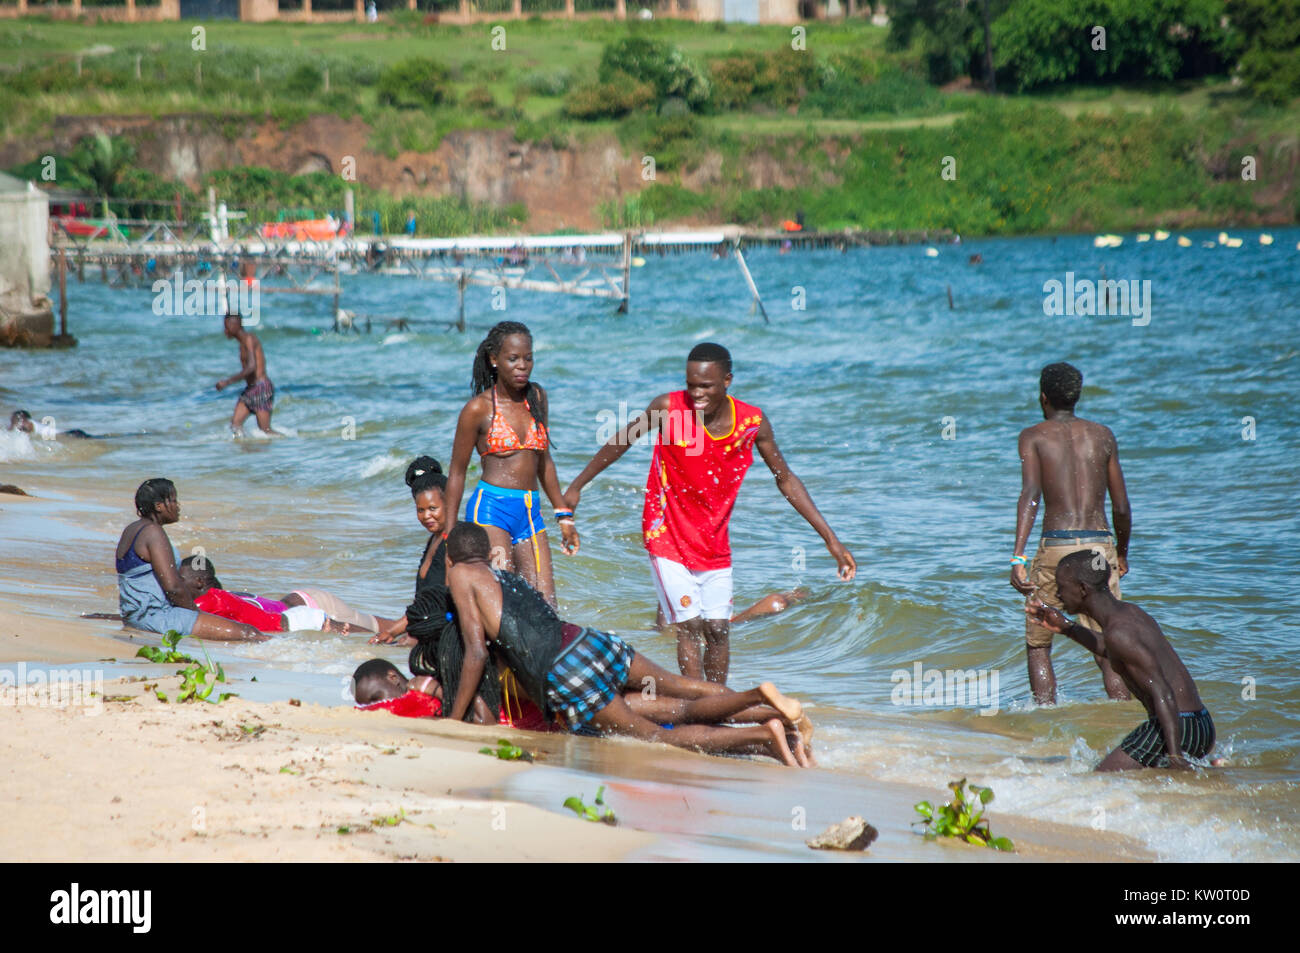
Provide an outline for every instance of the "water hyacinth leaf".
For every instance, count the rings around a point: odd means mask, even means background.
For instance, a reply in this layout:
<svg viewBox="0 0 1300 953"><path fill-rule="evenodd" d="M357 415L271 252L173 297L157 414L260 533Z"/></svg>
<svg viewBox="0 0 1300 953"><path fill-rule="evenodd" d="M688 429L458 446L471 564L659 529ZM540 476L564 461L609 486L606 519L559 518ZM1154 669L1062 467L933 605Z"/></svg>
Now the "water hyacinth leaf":
<svg viewBox="0 0 1300 953"><path fill-rule="evenodd" d="M933 818L933 808L929 801L923 801L914 805L914 810L918 813L927 818Z"/></svg>
<svg viewBox="0 0 1300 953"><path fill-rule="evenodd" d="M1006 837L997 837L989 839L988 846L1000 851L1014 852L1015 849L1012 841Z"/></svg>

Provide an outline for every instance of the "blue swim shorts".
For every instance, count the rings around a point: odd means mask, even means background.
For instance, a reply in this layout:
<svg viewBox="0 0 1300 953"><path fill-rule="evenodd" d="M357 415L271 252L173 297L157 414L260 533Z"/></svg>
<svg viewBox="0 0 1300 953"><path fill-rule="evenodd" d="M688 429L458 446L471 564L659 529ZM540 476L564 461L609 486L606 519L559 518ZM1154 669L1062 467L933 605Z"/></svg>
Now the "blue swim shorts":
<svg viewBox="0 0 1300 953"><path fill-rule="evenodd" d="M540 513L540 497L535 491L501 488L481 481L467 500L464 519L468 522L486 526L494 526L509 532L512 545L526 541L545 529L545 522Z"/></svg>

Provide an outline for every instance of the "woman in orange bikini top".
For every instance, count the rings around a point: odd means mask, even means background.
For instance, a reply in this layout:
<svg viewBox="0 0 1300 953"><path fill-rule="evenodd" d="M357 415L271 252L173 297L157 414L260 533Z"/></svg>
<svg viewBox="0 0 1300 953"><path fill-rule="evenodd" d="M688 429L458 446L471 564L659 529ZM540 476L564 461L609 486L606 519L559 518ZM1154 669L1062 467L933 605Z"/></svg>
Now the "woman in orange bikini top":
<svg viewBox="0 0 1300 953"><path fill-rule="evenodd" d="M485 527L493 549L494 565L520 574L554 606L555 596L551 556L542 508L542 493L551 501L563 538L563 548L569 555L578 551L579 541L571 511L564 503L556 469L551 457L547 418L548 398L543 388L529 380L533 366L532 337L526 326L516 322L501 322L494 326L476 350L472 384L474 395L459 416L445 495L448 533L458 517ZM459 507L473 450L479 453L483 472L477 486L467 495L462 517Z"/></svg>

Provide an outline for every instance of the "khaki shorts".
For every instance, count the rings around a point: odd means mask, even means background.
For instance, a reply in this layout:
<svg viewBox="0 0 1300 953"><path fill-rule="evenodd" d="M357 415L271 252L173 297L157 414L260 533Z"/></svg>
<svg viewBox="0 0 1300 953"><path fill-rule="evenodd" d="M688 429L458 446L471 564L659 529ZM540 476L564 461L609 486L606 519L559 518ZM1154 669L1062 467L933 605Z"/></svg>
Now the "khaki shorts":
<svg viewBox="0 0 1300 953"><path fill-rule="evenodd" d="M1036 597L1046 604L1065 611L1057 592L1055 569L1062 559L1074 552L1099 550L1111 567L1109 590L1117 599L1121 598L1118 555L1112 538L1092 540L1069 541L1062 545L1045 545L1046 540L1041 541L1029 568L1028 579L1036 588L1036 592L1027 597L1026 604ZM1054 633L1026 616L1025 641L1030 648L1050 648ZM1079 624L1095 632L1101 629L1100 625L1086 615L1080 614L1075 618Z"/></svg>

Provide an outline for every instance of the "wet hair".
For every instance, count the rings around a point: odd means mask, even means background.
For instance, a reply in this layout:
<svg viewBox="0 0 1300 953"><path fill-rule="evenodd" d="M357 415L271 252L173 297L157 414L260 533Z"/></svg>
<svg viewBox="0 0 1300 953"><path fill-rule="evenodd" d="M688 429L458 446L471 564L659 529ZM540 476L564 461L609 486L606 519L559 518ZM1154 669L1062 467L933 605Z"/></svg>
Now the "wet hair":
<svg viewBox="0 0 1300 953"><path fill-rule="evenodd" d="M419 640L411 650L407 663L414 675L427 675L438 679L443 688L444 711L449 711L455 701L464 661L464 648L456 617L454 602L447 587L432 586L421 590L407 610L407 634ZM494 655L490 649L476 694L484 701L494 717L498 717L502 701L499 672ZM465 718L470 719L472 712L467 710Z"/></svg>
<svg viewBox="0 0 1300 953"><path fill-rule="evenodd" d="M204 556L192 555L182 559L180 567L182 570L187 569L195 573L207 589L224 589L216 574L212 561Z"/></svg>
<svg viewBox="0 0 1300 953"><path fill-rule="evenodd" d="M392 671L402 674L392 663L384 659L374 658L362 663L355 671L352 677L354 698L358 704L369 704L389 698L383 687Z"/></svg>
<svg viewBox="0 0 1300 953"><path fill-rule="evenodd" d="M717 363L722 366L724 374L730 374L732 370L731 356L728 350L721 345L709 342L703 342L694 346L690 352L687 359L688 363L694 362Z"/></svg>
<svg viewBox="0 0 1300 953"><path fill-rule="evenodd" d="M11 415L10 422L11 427L16 425L22 421L29 421L32 419L30 413L23 409L15 410Z"/></svg>
<svg viewBox="0 0 1300 953"><path fill-rule="evenodd" d="M137 488L134 501L137 513L142 517L147 518L153 516L158 505L175 498L177 494L175 484L167 478L154 478L145 481Z"/></svg>
<svg viewBox="0 0 1300 953"><path fill-rule="evenodd" d="M1054 409L1072 410L1077 402L1081 394L1083 378L1082 373L1069 363L1060 362L1046 365L1040 373L1040 390Z"/></svg>
<svg viewBox="0 0 1300 953"><path fill-rule="evenodd" d="M477 524L462 521L457 523L450 532L446 542L447 556L455 563L476 560L487 561L490 555L490 545L489 538L485 530Z"/></svg>
<svg viewBox="0 0 1300 953"><path fill-rule="evenodd" d="M411 490L413 498L430 489L445 491L447 480L438 461L430 456L422 455L414 460L408 465L405 475L405 482Z"/></svg>
<svg viewBox="0 0 1300 953"><path fill-rule="evenodd" d="M1064 572L1072 576L1091 591L1102 591L1108 589L1111 567L1100 550L1081 550L1069 554L1058 563L1058 573Z"/></svg>
<svg viewBox="0 0 1300 953"><path fill-rule="evenodd" d="M477 348L473 366L471 388L472 394L476 395L493 388L497 374L490 357L500 353L505 338L514 335L523 335L532 340L531 332L523 323L509 321L502 321L493 326ZM526 397L530 413L538 425L545 426L547 422L541 402L540 389L530 380L528 385Z"/></svg>

